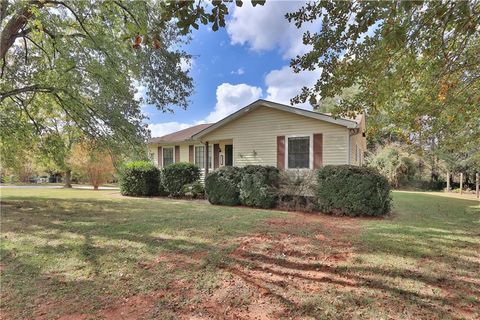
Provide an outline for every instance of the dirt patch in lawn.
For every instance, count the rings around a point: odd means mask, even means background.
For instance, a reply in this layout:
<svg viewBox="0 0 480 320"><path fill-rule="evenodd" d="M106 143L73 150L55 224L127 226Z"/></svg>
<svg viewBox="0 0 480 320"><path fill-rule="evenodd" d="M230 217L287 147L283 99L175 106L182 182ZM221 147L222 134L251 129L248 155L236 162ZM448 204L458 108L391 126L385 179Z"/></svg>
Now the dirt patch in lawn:
<svg viewBox="0 0 480 320"><path fill-rule="evenodd" d="M146 294L138 294L111 302L109 307L90 313L78 313L54 316L53 318L63 320L110 319L229 319L277 319L283 314L285 309L284 305L266 292L259 290L251 282L231 273L220 270L217 275L216 285L209 290L203 290L198 288L195 283L182 280L176 280L169 284L166 289L159 290ZM61 302L49 302L40 306L35 315L36 319L46 320L51 319L55 312L62 309Z"/></svg>
<svg viewBox="0 0 480 320"><path fill-rule="evenodd" d="M352 236L359 232L358 220L347 218L320 216L322 215L292 214L292 216L282 219L271 219L268 223L269 228L267 232L240 238L240 246L230 255L237 263L229 268L232 273L257 287L259 291L280 301L287 307L285 316L295 316L295 312L302 308L303 300L309 293L318 293L332 286L341 288L346 286L351 287L356 286L356 280L335 272L336 267L352 259L353 253L353 248L346 235Z"/></svg>

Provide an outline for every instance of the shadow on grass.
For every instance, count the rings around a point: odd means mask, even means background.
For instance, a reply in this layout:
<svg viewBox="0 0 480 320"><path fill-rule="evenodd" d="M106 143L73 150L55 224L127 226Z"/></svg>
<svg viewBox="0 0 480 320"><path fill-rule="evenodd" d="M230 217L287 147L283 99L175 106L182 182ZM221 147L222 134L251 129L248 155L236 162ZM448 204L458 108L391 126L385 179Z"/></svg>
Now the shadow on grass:
<svg viewBox="0 0 480 320"><path fill-rule="evenodd" d="M92 312L114 296L123 297L167 286L169 282L179 278L190 279L200 272L213 272L217 265L223 264L232 246L228 241L256 229L262 219L282 214L273 212L246 210L239 208L223 208L165 200L154 201L144 200L129 200L113 201L94 199L78 199L72 200L35 198L21 199L9 198L2 201L2 233L4 237L1 248L3 297L1 307L14 310L23 317L35 317L40 301L75 301L75 303L65 303L66 314L74 312ZM187 261L173 268L166 263L151 263L161 255L171 255ZM200 263L189 263L188 258L202 252Z"/></svg>
<svg viewBox="0 0 480 320"><path fill-rule="evenodd" d="M233 272L240 275L263 290L269 290L274 296L281 296L294 312L314 317L327 317L329 309L333 314L332 318L369 314L373 317L388 317L465 318L475 318L480 316L480 280L478 271L480 267L480 243L478 223L480 219L480 207L478 202L465 200L440 199L434 196L412 195L405 197L401 196L395 198L397 214L395 218L373 221L363 220L363 230L359 238L348 238L353 244L354 258L341 263L327 263L312 261L306 263L289 257L279 258L263 252L260 246L244 250L236 250ZM313 286L317 288L317 294L305 289ZM302 294L316 299L298 299ZM286 284L278 279L293 279ZM333 300L337 305L331 306Z"/></svg>
<svg viewBox="0 0 480 320"><path fill-rule="evenodd" d="M181 278L193 283L198 273L213 273L220 268L230 271L252 285L268 292L288 307L290 313L316 317L323 316L329 308L338 315L348 316L358 309L365 310L384 307L387 316L400 317L405 307L418 316L440 318L466 304L463 295L475 296L480 294L472 275L480 269L478 254L480 247L478 229L480 210L477 203L470 201L411 196L395 195L395 203L398 213L393 219L377 220L360 220L364 229L359 239L352 239L354 254L362 260L351 259L341 264L318 262L302 262L288 258L278 258L258 251L238 250L236 255L229 255L237 244L236 237L256 231L264 219L280 215L279 212L220 207L168 200L130 200L112 201L97 199L77 199L73 200L36 198L2 200L2 233L6 237L1 247L3 292L2 307L14 308L21 317L35 317L40 301L75 301L53 309L57 313L70 314L76 312L93 313L118 298L166 287L172 280ZM164 254L191 257L198 253L205 253L200 264L171 266L161 263L146 267L142 264ZM312 238L312 243L319 245L313 238L317 229L310 225L304 230L292 230L292 235ZM306 290L312 283L326 290L326 294L313 295ZM432 288L448 291L449 295L433 293L423 288ZM340 300L334 308L330 302L333 296ZM474 312L480 308L477 300L472 302ZM416 265L404 265L404 260L414 261ZM415 282L413 289L402 284ZM304 296L313 296L314 300L302 300ZM267 234L274 235L276 230L267 230ZM381 261L367 261L371 256ZM284 280L275 280L273 276L279 276Z"/></svg>

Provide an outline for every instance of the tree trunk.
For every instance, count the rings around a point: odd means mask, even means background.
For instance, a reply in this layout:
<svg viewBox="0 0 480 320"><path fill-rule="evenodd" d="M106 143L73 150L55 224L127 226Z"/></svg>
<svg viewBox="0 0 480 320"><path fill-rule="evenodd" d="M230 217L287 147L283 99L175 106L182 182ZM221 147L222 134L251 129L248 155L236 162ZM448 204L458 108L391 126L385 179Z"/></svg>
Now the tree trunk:
<svg viewBox="0 0 480 320"><path fill-rule="evenodd" d="M93 188L94 186L94 190L99 190L99 185L94 185Z"/></svg>
<svg viewBox="0 0 480 320"><path fill-rule="evenodd" d="M480 196L480 175L477 171L476 176L476 197L479 198Z"/></svg>
<svg viewBox="0 0 480 320"><path fill-rule="evenodd" d="M25 26L29 19L33 16L33 12L30 6L26 5L26 6L17 10L6 24L0 35L0 59L4 59L7 52L14 43L17 38L25 34L20 31L25 27ZM45 5L39 1L37 5L31 6L40 9ZM3 7L4 3L2 3L2 16L3 14ZM25 29L24 32L28 33Z"/></svg>
<svg viewBox="0 0 480 320"><path fill-rule="evenodd" d="M71 181L71 170L66 170L65 173L65 175L64 188L72 188Z"/></svg>
<svg viewBox="0 0 480 320"><path fill-rule="evenodd" d="M447 190L445 191L449 192L450 190L450 176L451 176L449 171L447 171L447 180L446 178L447 182L446 180L447 184Z"/></svg>
<svg viewBox="0 0 480 320"><path fill-rule="evenodd" d="M463 194L463 173L464 172L460 173L460 194Z"/></svg>

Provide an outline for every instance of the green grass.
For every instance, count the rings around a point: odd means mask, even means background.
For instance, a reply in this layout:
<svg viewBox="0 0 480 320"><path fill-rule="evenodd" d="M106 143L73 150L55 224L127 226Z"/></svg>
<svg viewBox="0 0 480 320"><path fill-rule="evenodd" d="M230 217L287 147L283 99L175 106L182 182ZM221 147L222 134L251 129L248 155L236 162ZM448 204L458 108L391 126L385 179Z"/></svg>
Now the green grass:
<svg viewBox="0 0 480 320"><path fill-rule="evenodd" d="M363 222L363 231L357 239L351 239L357 245L355 263L348 265L348 273L365 283L369 293L376 303L369 303L370 310L375 310L389 314L383 303L378 301L377 296L388 293L390 308L405 308L403 315L407 318L429 318L433 315L445 318L469 318L474 314L480 317L480 306L478 298L480 294L480 202L419 193L393 192L394 205L392 217L381 220L368 220ZM449 314L450 306L465 311L465 316Z"/></svg>
<svg viewBox="0 0 480 320"><path fill-rule="evenodd" d="M211 206L202 202L195 202L158 199L127 199L112 195L112 191L24 189L2 189L1 193L2 199L2 231L1 258L4 269L2 273L2 305L12 310L21 317L33 317L38 299L70 300L81 299L79 304L65 305L63 312L93 311L106 303L95 302L106 296L126 296L154 290L166 286L172 278L188 279L197 274L188 268L166 272L161 264L156 265L154 270L146 270L139 267L139 263L149 263L161 254L192 255L196 253L205 253L205 263L217 263L224 258L232 245L228 240L254 231L263 219L285 215L279 212ZM214 271L202 266L202 272L206 271L208 276L214 277Z"/></svg>
<svg viewBox="0 0 480 320"><path fill-rule="evenodd" d="M165 296L157 299L151 313L152 317L176 318L179 311L201 303L225 285L225 266L244 268L245 280L261 284L272 292L271 297L289 311L288 315L330 319L339 318L467 318L480 316L480 209L479 202L417 193L394 192L394 214L386 219L340 219L326 216L304 223L298 223L298 215L276 211L213 206L205 202L162 199L140 199L124 198L112 191L52 189L1 189L1 309L12 318L48 318L77 313L95 314L123 298L165 291ZM230 254L241 242L238 237L263 233L269 240L261 240L247 258L241 261ZM289 241L297 245L296 250L308 250L318 256L310 260L287 256L274 248ZM243 308L253 302L248 299L254 293L235 289L230 307ZM345 249L352 253L347 260L327 265L322 259ZM337 234L324 224L331 221L340 225L346 223L357 228L356 232L347 231ZM266 219L283 218L287 223L276 226L266 225ZM184 283L189 290L180 294L172 289ZM319 232L336 241L332 242L315 239ZM284 276L283 281L272 281L269 277ZM329 277L337 277L335 281L325 281ZM314 285L317 291L306 289Z"/></svg>

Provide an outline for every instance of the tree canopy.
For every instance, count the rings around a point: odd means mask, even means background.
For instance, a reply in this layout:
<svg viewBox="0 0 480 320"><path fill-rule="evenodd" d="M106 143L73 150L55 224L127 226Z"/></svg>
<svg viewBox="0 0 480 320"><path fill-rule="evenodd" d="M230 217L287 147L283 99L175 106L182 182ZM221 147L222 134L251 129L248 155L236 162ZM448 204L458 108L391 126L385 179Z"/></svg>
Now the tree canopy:
<svg viewBox="0 0 480 320"><path fill-rule="evenodd" d="M184 66L191 56L180 48L188 39L188 34L192 28L198 28L200 24L211 24L213 31L225 25L225 17L228 13L227 5L221 1L143 1L121 0L104 1L90 0L22 0L18 1L0 0L0 132L2 155L13 155L21 153L20 149L35 145L41 152L41 161L61 171L69 171L67 159L72 147L71 133L80 134L113 147L122 152L135 147L142 148L149 134L141 108L142 102L154 105L162 112L171 112L174 105L185 109L193 89L193 81ZM11 165L19 159L12 157L4 160L6 165ZM251 1L254 6L265 1ZM244 2L236 1L238 7Z"/></svg>
<svg viewBox="0 0 480 320"><path fill-rule="evenodd" d="M2 121L2 131L9 132L25 125L31 126L39 133L47 127L43 120L54 117L56 113L62 113L80 129L90 135L104 138L113 136L131 141L144 139L148 135L140 107L141 98L135 97L137 83L146 87L147 102L155 105L162 111L170 105L187 106L187 99L192 89L192 80L180 65L182 59L188 59L188 55L178 49L178 32L169 23L161 23L160 9L157 4L137 1L124 4L118 1L82 1L25 1L15 2L3 1L1 14L2 18L1 49L1 72L0 97L2 112L10 121ZM132 47L132 41L136 42L142 32L146 34L148 29L155 34L154 40L159 42L158 48L148 45Z"/></svg>
<svg viewBox="0 0 480 320"><path fill-rule="evenodd" d="M298 26L318 19L322 21L321 31L314 33L306 32L302 40L312 48L309 52L293 59L291 64L295 71L322 69L322 74L314 86L303 90L292 102L297 103L308 101L316 106L322 98L327 100L340 95L345 88L358 87L358 92L335 102L335 112L348 115L354 112L366 110L370 118L375 120L369 122L369 134L376 134L380 128L391 127L397 136L403 134L406 139L421 135L423 139L432 139L445 145L468 144L470 148L477 148L480 140L480 50L480 1L437 1L339 2L323 0L310 2L296 12L287 14L287 18Z"/></svg>
<svg viewBox="0 0 480 320"><path fill-rule="evenodd" d="M3 139L11 138L13 133L26 125L38 133L48 129L44 120L60 112L80 129L91 136L126 141L133 145L147 137L148 133L140 106L146 96L146 103L154 105L161 111L171 111L171 105L186 108L193 88L192 79L181 66L191 57L179 48L188 39L182 36L188 34L191 28L198 28L198 23L211 24L213 31L225 25L225 15L229 13L226 4L220 1L205 2L201 1L132 1L122 0L108 1L86 0L30 0L16 1L2 0L0 11L0 98L2 117L0 124ZM145 92L137 93L137 87L145 88ZM243 1L237 1L236 5L241 6ZM263 1L252 1L253 5Z"/></svg>

